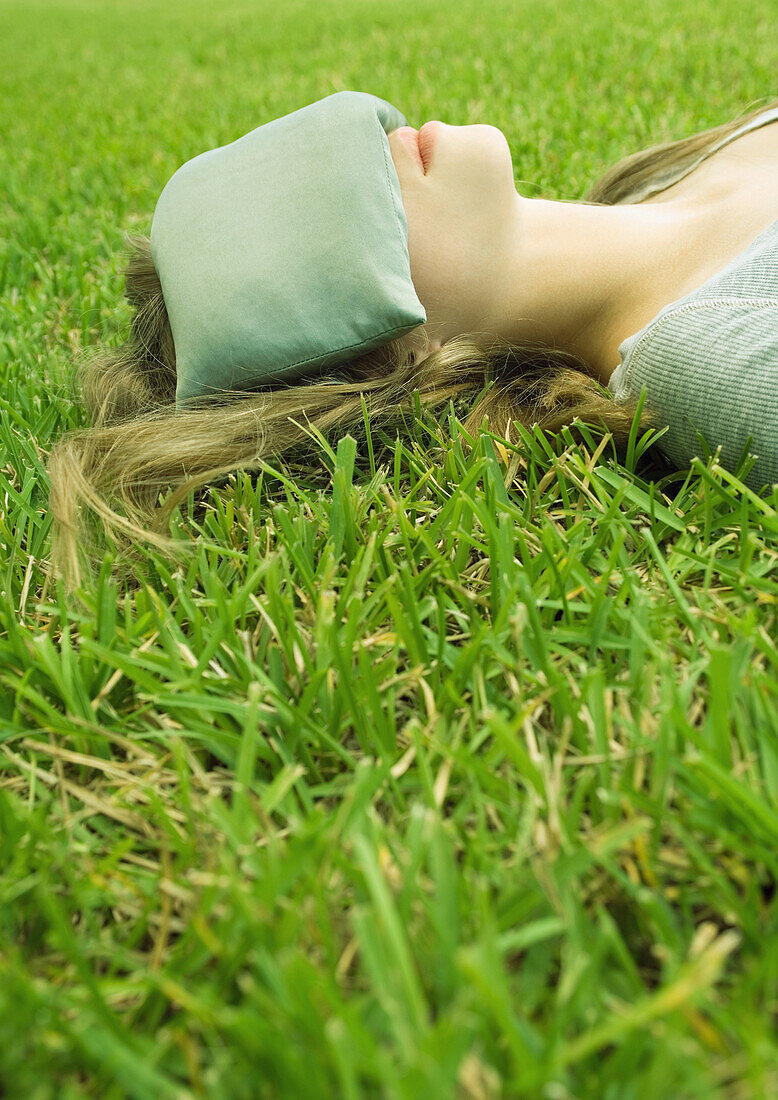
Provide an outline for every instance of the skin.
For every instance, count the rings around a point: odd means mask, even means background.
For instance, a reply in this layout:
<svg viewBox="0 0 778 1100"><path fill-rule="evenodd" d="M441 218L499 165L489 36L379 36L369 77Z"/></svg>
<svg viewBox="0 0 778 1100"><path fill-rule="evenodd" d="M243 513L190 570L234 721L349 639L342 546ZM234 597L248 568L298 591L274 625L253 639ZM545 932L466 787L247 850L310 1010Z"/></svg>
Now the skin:
<svg viewBox="0 0 778 1100"><path fill-rule="evenodd" d="M433 350L460 333L484 333L514 342L532 341L580 354L604 386L619 363L618 346L650 321L663 306L693 290L728 262L728 255L717 266L708 241L732 189L719 178L710 187L670 188L677 197L634 204L602 205L524 197L516 190L510 149L503 133L493 125L440 126L430 151L425 150L426 173L419 155L416 131L406 126L389 133L388 140L406 211L411 277L428 319L423 326ZM732 238L735 254L749 242Z"/></svg>

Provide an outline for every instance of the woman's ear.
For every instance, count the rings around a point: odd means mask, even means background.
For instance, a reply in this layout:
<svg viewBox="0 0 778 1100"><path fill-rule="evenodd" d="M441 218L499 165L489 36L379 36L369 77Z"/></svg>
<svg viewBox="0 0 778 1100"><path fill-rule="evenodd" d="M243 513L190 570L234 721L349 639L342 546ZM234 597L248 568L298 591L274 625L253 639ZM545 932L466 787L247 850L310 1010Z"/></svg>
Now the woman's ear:
<svg viewBox="0 0 778 1100"><path fill-rule="evenodd" d="M418 355L425 355L437 350L442 346L440 339L431 337L429 332L426 326L423 324L401 337L399 343L414 351Z"/></svg>

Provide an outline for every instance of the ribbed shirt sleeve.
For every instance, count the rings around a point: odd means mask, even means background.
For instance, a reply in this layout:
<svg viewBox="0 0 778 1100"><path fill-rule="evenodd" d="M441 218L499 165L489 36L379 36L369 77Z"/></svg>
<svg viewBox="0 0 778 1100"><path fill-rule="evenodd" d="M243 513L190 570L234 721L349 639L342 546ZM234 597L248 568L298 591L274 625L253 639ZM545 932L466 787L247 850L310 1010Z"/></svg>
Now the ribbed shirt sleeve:
<svg viewBox="0 0 778 1100"><path fill-rule="evenodd" d="M778 224L777 220L725 269L690 294L664 308L647 326L623 342L618 350L622 360L607 383L617 402L637 398L645 384L647 402L668 430L656 445L678 469L687 468L694 454L705 459L705 449L695 434L701 430L712 453L721 444L720 464L734 472L750 435L749 452L758 458L744 482L756 492L778 480Z"/></svg>

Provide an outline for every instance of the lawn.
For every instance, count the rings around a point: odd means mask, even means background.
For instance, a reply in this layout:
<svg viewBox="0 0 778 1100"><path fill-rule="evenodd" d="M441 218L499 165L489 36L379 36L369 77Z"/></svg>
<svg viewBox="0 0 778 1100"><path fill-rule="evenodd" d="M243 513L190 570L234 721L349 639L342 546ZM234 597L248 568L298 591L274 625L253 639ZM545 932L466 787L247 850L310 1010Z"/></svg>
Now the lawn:
<svg viewBox="0 0 778 1100"><path fill-rule="evenodd" d="M3 44L0 236L0 1095L16 1100L418 1098L570 1100L745 1099L778 1096L778 601L778 486L759 497L712 457L676 472L660 459L655 433L634 434L624 464L602 430L584 428L585 442L529 430L466 435L466 404L325 440L188 498L171 532L196 547L186 567L144 549L136 586L112 580L110 545L100 579L73 602L45 574L51 534L45 460L56 438L86 422L72 395L73 357L93 343L121 344L132 314L123 296L123 231L149 233L156 196L181 162L344 87L372 92L399 106L413 126L427 119L499 125L512 147L517 186L526 196L576 200L620 156L722 123L777 93L774 0L649 0L643 5L406 0L187 3L30 0L0 5Z"/></svg>

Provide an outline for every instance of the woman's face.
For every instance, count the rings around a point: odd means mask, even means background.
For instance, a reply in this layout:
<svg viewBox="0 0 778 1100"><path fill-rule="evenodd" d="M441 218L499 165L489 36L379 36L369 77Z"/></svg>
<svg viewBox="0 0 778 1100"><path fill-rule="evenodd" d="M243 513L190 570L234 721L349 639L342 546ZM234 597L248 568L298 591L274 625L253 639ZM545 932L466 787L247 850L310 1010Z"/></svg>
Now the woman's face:
<svg viewBox="0 0 778 1100"><path fill-rule="evenodd" d="M489 306L505 297L498 286L506 255L509 250L517 198L510 150L505 135L496 127L484 124L457 126L437 123L431 148L425 148L426 174L417 147L417 132L407 126L387 134L393 162L398 175L408 227L408 241L411 275L415 290L427 314L426 330L433 347L462 332L488 331L487 326L493 319Z"/></svg>

